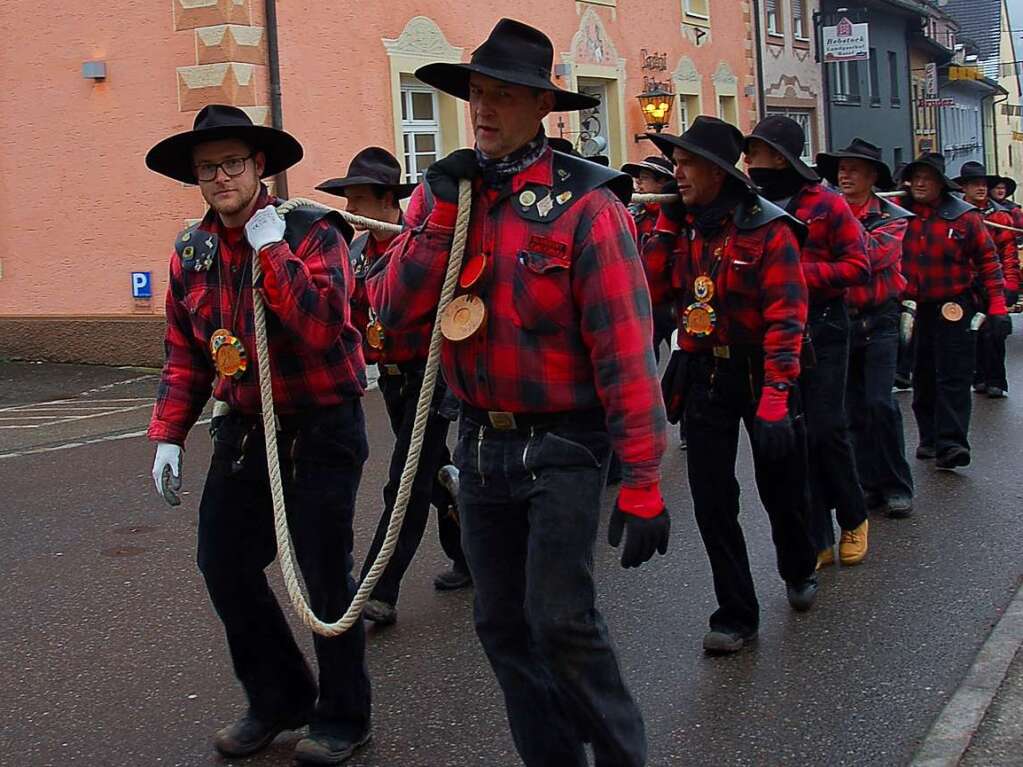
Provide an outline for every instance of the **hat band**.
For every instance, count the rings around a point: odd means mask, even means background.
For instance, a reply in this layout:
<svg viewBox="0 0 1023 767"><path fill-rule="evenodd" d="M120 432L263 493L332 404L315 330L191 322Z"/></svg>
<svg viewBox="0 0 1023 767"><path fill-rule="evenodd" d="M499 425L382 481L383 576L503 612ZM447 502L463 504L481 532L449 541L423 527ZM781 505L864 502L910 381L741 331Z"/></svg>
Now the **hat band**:
<svg viewBox="0 0 1023 767"><path fill-rule="evenodd" d="M550 81L551 71L548 67L523 65L521 61L490 55L484 52L478 56L474 55L471 59L470 64L498 69L506 69L510 73L529 75L536 75Z"/></svg>

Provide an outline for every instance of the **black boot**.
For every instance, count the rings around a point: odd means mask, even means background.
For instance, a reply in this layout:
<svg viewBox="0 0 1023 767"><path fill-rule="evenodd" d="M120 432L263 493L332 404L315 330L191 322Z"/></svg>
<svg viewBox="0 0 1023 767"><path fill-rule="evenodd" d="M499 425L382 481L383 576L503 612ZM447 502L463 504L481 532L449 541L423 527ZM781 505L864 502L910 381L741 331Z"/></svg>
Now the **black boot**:
<svg viewBox="0 0 1023 767"><path fill-rule="evenodd" d="M268 722L261 719L248 712L233 724L218 731L214 738L214 746L221 755L231 758L245 757L260 751L268 745L282 732L301 728L307 724L311 716L311 711L293 717L283 718Z"/></svg>

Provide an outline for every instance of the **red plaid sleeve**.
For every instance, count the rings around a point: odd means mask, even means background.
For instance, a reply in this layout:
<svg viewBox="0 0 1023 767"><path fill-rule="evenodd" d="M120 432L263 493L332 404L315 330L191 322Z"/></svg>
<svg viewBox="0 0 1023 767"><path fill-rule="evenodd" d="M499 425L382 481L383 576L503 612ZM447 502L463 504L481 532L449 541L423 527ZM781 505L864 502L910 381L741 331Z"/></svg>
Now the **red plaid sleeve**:
<svg viewBox="0 0 1023 767"><path fill-rule="evenodd" d="M317 222L300 244L298 253L293 253L287 242L282 241L261 250L259 256L264 275L263 292L267 305L285 327L311 349L324 351L333 347L348 319L348 304L352 288L350 280L345 280L345 266L348 262L348 248L338 231L325 220Z"/></svg>
<svg viewBox="0 0 1023 767"><path fill-rule="evenodd" d="M903 244L908 225L908 219L896 219L880 224L867 232L868 252L872 274L871 279L867 284L853 287L848 290L847 301L850 306L861 308L880 305L889 300L898 298L907 286L901 270ZM878 210L875 198L874 205L864 210L865 215Z"/></svg>
<svg viewBox="0 0 1023 767"><path fill-rule="evenodd" d="M841 295L847 288L865 283L871 278L865 231L852 212L843 196L819 185L806 187L797 206L796 216L807 224L808 232L802 248L804 276L813 301L826 300Z"/></svg>
<svg viewBox="0 0 1023 767"><path fill-rule="evenodd" d="M1013 222L1012 225L1018 229L1023 229L1023 208L1017 205L1010 207L1010 213ZM1023 232L1017 232L1015 233L1017 245L1023 247Z"/></svg>
<svg viewBox="0 0 1023 767"><path fill-rule="evenodd" d="M199 417L212 392L215 373L207 350L194 342L190 314L184 303L184 284L179 257L173 253L171 260L169 283L166 298L165 362L147 435L150 440L183 445L188 433Z"/></svg>
<svg viewBox="0 0 1023 767"><path fill-rule="evenodd" d="M579 311L582 341L589 351L598 396L604 407L607 425L613 446L623 465L623 487L641 487L658 482L660 461L666 445L666 416L650 339L652 335L651 303L642 264L636 250L634 229L625 208L606 195L607 201L595 216L582 219L576 242L577 252L572 279L572 292Z"/></svg>
<svg viewBox="0 0 1023 767"><path fill-rule="evenodd" d="M962 246L972 262L977 275L988 296L988 315L1006 314L1004 295L1004 281L996 247L982 216L979 211L970 211L962 215L959 220L964 238Z"/></svg>
<svg viewBox="0 0 1023 767"><path fill-rule="evenodd" d="M671 277L675 244L681 226L661 213L658 218L653 233L645 239L642 255L645 273L653 306L658 306L671 300L672 296Z"/></svg>
<svg viewBox="0 0 1023 767"><path fill-rule="evenodd" d="M1019 290L1020 266L1015 233L1007 230L991 227L987 227L997 250L1002 270L1005 290L1015 292ZM1014 226L1011 214L1007 211L998 211L986 217L989 221L1006 226Z"/></svg>
<svg viewBox="0 0 1023 767"><path fill-rule="evenodd" d="M763 344L765 355L764 367L766 384L795 382L800 373L799 362L803 332L806 323L808 302L798 240L789 225L781 221L775 221L768 225L760 274L762 309L764 328Z"/></svg>

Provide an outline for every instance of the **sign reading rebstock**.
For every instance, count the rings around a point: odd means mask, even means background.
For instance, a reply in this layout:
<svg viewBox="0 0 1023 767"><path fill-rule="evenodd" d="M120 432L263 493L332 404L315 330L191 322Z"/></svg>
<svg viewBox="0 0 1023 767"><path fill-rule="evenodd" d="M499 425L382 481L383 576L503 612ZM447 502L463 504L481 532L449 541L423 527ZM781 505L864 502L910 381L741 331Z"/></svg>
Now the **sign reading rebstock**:
<svg viewBox="0 0 1023 767"><path fill-rule="evenodd" d="M847 18L843 17L836 25L822 27L822 43L823 61L826 63L869 60L869 40L867 23L853 23Z"/></svg>

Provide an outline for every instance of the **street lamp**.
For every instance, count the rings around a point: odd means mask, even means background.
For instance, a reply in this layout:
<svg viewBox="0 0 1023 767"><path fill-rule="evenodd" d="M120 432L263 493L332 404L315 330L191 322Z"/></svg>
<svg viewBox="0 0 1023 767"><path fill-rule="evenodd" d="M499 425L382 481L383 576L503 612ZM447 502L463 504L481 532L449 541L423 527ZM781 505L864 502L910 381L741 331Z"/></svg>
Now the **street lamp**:
<svg viewBox="0 0 1023 767"><path fill-rule="evenodd" d="M643 116L648 131L659 133L669 125L671 111L676 95L664 89L660 84L651 89L645 91L636 97L640 103ZM635 134L634 139L637 143L643 138L645 134Z"/></svg>

